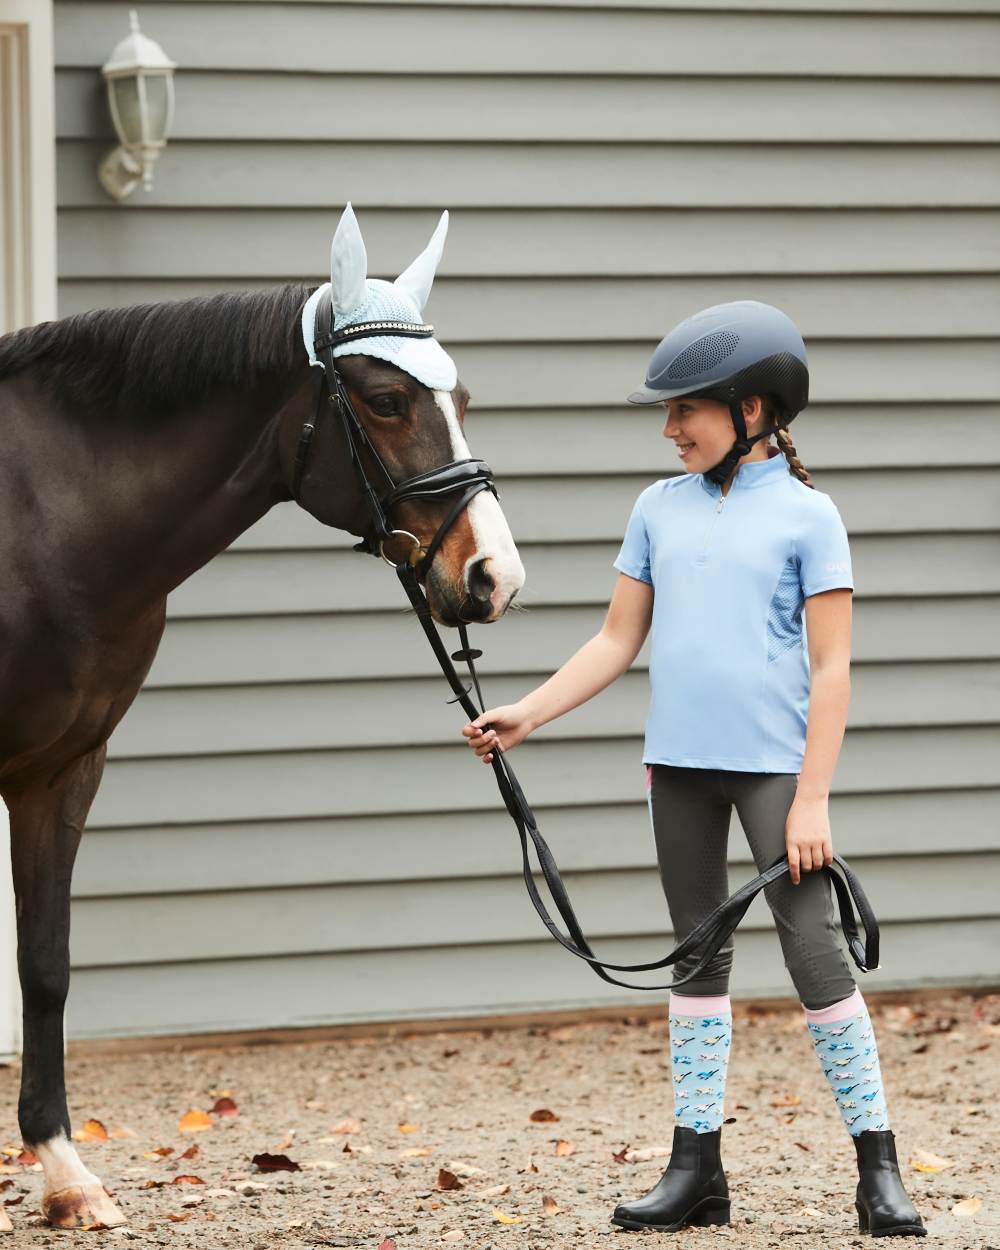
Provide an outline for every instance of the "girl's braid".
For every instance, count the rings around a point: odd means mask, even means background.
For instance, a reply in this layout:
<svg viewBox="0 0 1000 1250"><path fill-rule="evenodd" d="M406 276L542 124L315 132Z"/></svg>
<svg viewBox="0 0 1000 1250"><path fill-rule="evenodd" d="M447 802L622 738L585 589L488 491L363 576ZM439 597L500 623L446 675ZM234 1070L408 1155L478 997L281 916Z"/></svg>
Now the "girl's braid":
<svg viewBox="0 0 1000 1250"><path fill-rule="evenodd" d="M798 457L796 449L787 429L778 429L775 435L778 446L785 456L791 471L798 479L808 486L816 489L809 473Z"/></svg>

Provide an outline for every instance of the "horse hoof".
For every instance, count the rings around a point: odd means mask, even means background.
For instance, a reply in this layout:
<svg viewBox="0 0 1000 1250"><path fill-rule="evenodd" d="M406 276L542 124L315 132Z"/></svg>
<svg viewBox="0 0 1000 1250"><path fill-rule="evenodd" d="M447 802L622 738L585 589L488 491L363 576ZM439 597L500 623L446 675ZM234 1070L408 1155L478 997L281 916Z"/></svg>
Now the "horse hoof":
<svg viewBox="0 0 1000 1250"><path fill-rule="evenodd" d="M63 1229L97 1230L119 1226L126 1223L126 1219L101 1185L90 1185L68 1187L45 1196L42 1203L42 1211L51 1226Z"/></svg>

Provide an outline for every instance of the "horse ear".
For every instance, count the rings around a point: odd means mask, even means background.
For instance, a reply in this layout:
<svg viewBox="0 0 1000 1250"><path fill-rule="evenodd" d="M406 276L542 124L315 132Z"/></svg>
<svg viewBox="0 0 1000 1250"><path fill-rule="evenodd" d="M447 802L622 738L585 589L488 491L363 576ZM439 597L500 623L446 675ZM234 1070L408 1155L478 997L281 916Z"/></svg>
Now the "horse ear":
<svg viewBox="0 0 1000 1250"><path fill-rule="evenodd" d="M394 284L412 296L421 312L427 303L437 267L441 258L448 227L449 214L445 209L426 248L396 280Z"/></svg>
<svg viewBox="0 0 1000 1250"><path fill-rule="evenodd" d="M344 210L333 239L331 249L331 291L335 314L342 316L349 314L367 300L367 254L359 226L350 201Z"/></svg>

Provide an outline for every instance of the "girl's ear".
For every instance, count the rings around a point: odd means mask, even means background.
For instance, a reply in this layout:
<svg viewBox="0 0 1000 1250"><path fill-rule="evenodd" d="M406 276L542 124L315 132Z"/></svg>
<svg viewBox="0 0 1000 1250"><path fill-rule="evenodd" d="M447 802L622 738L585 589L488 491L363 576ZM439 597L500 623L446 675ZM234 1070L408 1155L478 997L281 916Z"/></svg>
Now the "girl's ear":
<svg viewBox="0 0 1000 1250"><path fill-rule="evenodd" d="M335 314L339 317L347 316L367 300L367 254L352 204L348 203L342 215L333 239L331 249L331 292Z"/></svg>

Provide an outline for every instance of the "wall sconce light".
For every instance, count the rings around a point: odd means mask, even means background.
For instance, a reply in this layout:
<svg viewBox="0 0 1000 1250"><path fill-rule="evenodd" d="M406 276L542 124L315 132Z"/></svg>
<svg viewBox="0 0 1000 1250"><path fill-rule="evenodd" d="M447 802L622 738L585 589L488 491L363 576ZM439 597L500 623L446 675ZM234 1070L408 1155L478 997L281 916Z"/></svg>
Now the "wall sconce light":
<svg viewBox="0 0 1000 1250"><path fill-rule="evenodd" d="M151 190L153 167L166 143L173 119L174 101L173 73L177 65L166 56L160 45L140 33L137 12L130 9L130 34L119 42L102 68L112 120L121 145L106 156L99 166L98 175L102 186L116 201L122 201L132 193L141 179L145 190Z"/></svg>

